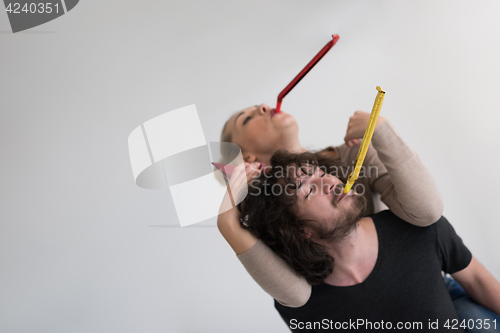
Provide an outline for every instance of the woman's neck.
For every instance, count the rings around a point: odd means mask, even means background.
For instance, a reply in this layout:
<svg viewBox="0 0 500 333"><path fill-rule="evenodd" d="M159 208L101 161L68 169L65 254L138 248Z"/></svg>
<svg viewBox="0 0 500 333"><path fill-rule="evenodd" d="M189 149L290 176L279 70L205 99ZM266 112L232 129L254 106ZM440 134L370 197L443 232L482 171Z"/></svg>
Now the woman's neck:
<svg viewBox="0 0 500 333"><path fill-rule="evenodd" d="M302 147L298 139L299 138L286 138L288 139L284 139L282 143L280 148L285 149L290 152L296 153L308 151L303 147Z"/></svg>

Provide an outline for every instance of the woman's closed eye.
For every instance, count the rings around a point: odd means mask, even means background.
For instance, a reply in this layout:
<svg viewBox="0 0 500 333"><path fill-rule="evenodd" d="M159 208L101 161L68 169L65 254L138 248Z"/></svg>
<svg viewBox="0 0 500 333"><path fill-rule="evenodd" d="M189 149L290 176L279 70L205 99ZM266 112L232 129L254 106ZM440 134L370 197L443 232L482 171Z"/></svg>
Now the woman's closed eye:
<svg viewBox="0 0 500 333"><path fill-rule="evenodd" d="M243 124L244 126L252 117L251 116L247 116L244 121Z"/></svg>

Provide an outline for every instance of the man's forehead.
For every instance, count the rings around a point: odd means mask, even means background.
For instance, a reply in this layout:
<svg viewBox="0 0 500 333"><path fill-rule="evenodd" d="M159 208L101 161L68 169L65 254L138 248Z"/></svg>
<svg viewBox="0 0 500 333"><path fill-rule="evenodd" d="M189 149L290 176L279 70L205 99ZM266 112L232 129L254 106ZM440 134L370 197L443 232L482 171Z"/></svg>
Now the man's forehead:
<svg viewBox="0 0 500 333"><path fill-rule="evenodd" d="M308 177L312 176L317 166L308 164L300 165L294 164L296 163L292 163L288 165L283 167L277 166L275 172L278 179L278 182L284 185L289 184L294 184L298 186Z"/></svg>
<svg viewBox="0 0 500 333"><path fill-rule="evenodd" d="M317 165L309 163L305 162L307 163L301 165L298 169L297 172L298 176L302 176L301 177L305 176L309 176L313 174L317 167Z"/></svg>
<svg viewBox="0 0 500 333"><path fill-rule="evenodd" d="M297 202L299 190L298 186L300 181L296 178L292 179L279 178L277 182L282 189L284 189L283 194L291 204L295 204Z"/></svg>
<svg viewBox="0 0 500 333"><path fill-rule="evenodd" d="M304 178L309 177L313 175L317 167L316 165L306 163L301 165L293 164L287 166L287 177L295 181L298 181Z"/></svg>
<svg viewBox="0 0 500 333"><path fill-rule="evenodd" d="M278 165L274 166L274 169L276 178L294 179L298 177L302 177L307 176L312 174L317 166L308 164L297 164L297 162L292 162L285 165Z"/></svg>

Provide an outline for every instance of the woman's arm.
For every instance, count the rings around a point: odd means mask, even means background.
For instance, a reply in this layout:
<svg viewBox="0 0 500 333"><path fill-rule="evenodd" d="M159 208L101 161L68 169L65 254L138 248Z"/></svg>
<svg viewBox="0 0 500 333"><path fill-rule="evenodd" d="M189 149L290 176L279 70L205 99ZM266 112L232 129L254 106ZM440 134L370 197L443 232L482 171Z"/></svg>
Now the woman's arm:
<svg viewBox="0 0 500 333"><path fill-rule="evenodd" d="M240 223L240 214L235 205L239 195L248 185L248 181L261 173L262 164L256 163L245 163L238 166L234 169L226 192L220 207L217 222L218 229L237 255L244 253L254 246L258 239L250 232L242 227Z"/></svg>
<svg viewBox="0 0 500 333"><path fill-rule="evenodd" d="M443 210L443 204L441 195L430 173L420 160L417 154L409 148L397 133L389 122L382 118L384 122L377 124L365 161L366 175L369 179L370 188L381 194L381 199L395 215L412 224L419 226L428 226L439 220ZM347 161L355 159L360 146L338 149ZM357 137L362 137L363 131L358 121L351 132L347 131L345 139L347 143ZM350 121L355 117L361 117L370 118L368 113L357 111Z"/></svg>
<svg viewBox="0 0 500 333"><path fill-rule="evenodd" d="M237 209L231 202L231 193L230 188L238 192L247 180L247 176L242 172L243 168L239 167L233 173L228 190L221 206L221 210L227 210L218 216L217 225L220 232L235 252L238 258L251 276L265 291L283 305L291 307L299 307L305 304L309 299L312 288L304 278L296 274L290 266L264 243L248 230L242 227L240 221L240 215ZM246 170L250 176L251 172L247 164ZM228 210L225 209L228 207L233 207Z"/></svg>
<svg viewBox="0 0 500 333"><path fill-rule="evenodd" d="M240 226L239 218L232 212L228 211L219 216L217 225L221 233L236 253L238 258L252 278L270 295L283 305L290 307L299 307L305 304L308 300L312 291L311 286L304 278L296 274L290 266L264 243L247 230ZM232 211L238 211L234 207Z"/></svg>
<svg viewBox="0 0 500 333"><path fill-rule="evenodd" d="M220 232L237 255L240 255L247 252L249 250L258 242L258 238L249 231L243 228L240 223L237 208L234 207L229 210L223 213L218 216L217 225Z"/></svg>

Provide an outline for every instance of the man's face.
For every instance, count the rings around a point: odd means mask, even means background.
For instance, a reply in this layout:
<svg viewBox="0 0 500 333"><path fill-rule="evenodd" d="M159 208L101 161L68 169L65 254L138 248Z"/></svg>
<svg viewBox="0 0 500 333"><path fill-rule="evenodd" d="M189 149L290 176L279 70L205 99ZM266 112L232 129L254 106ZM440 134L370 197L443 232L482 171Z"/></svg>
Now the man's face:
<svg viewBox="0 0 500 333"><path fill-rule="evenodd" d="M227 124L226 130L232 134L232 142L240 146L242 149L244 157L246 152L252 153L257 156L271 156L276 150L281 149L289 138L296 139L298 136L298 127L294 117L284 112L276 113L267 104L262 104L247 108L234 114L229 120Z"/></svg>
<svg viewBox="0 0 500 333"><path fill-rule="evenodd" d="M344 185L340 179L326 173L320 167L306 166L299 170L296 180L300 186L295 192L295 212L299 218L310 221L311 236L318 239L337 240L347 236L355 227L366 204L366 199L351 190L348 194L343 194Z"/></svg>

